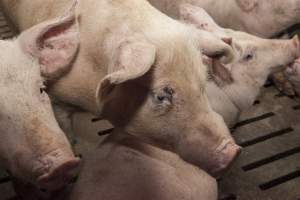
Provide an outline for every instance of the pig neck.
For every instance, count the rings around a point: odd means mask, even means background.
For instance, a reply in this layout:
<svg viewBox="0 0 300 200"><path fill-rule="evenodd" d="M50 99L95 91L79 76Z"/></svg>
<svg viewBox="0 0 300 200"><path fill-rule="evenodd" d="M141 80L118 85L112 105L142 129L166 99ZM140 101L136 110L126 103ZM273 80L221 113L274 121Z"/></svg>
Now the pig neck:
<svg viewBox="0 0 300 200"><path fill-rule="evenodd" d="M238 118L241 112L239 105L236 105L236 104L233 98L227 94L223 87L219 86L215 83L213 81L209 81L207 84L207 93L209 101L210 102L213 109L213 110L222 116L225 122L228 127L233 127L237 121Z"/></svg>
<svg viewBox="0 0 300 200"><path fill-rule="evenodd" d="M125 146L129 148L139 152L152 158L155 159L159 160L171 166L176 166L176 164L181 163L179 162L185 163L178 155L174 153L151 144L145 142L132 135L126 133L121 130L115 129L113 133L107 138L106 137L105 141L101 144L104 145L107 143L112 143L112 144Z"/></svg>
<svg viewBox="0 0 300 200"><path fill-rule="evenodd" d="M266 74L259 77L247 77L247 81L243 80L236 80L232 83L223 87L222 89L227 95L238 109L241 112L247 110L254 102L258 96L261 88L264 84L267 79L269 72L264 73Z"/></svg>

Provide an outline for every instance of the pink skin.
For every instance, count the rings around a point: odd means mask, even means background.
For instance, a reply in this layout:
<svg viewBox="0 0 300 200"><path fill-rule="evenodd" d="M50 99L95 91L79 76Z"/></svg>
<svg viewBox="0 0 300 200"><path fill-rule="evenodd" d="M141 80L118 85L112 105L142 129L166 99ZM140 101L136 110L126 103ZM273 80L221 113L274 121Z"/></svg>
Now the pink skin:
<svg viewBox="0 0 300 200"><path fill-rule="evenodd" d="M294 64L288 66L288 67L285 72L286 76L287 76L289 81L292 83L297 94L300 95L300 59L297 59Z"/></svg>
<svg viewBox="0 0 300 200"><path fill-rule="evenodd" d="M88 200L92 199L127 200L154 200L216 200L218 195L217 181L201 169L182 160L178 155L143 142L137 138L115 129L113 133L108 137L90 153L84 156L85 161L77 181L68 189L49 196L46 195L28 186L15 182L15 187L22 195L22 200L37 200L41 199L54 200Z"/></svg>
<svg viewBox="0 0 300 200"><path fill-rule="evenodd" d="M67 16L53 21L40 24L24 32L15 41L0 41L1 49L5 50L0 55L0 71L1 75L0 88L1 93L0 98L0 130L2 141L0 147L0 164L4 167L9 170L12 175L24 182L32 184L40 188L44 188L50 191L59 189L63 187L74 177L80 162L74 155L68 140L56 121L48 95L44 91L45 87L43 82L52 77L57 77L63 74L67 69L71 61L70 57L77 51L76 44L76 34L67 32L75 22L75 18L72 13ZM54 67L45 61L50 59L56 59Z"/></svg>
<svg viewBox="0 0 300 200"><path fill-rule="evenodd" d="M219 25L225 28L242 31L265 38L273 37L294 25L299 23L300 17L300 0L287 0L283 2L282 0L263 0L265 1L257 0L217 0L219 1L211 0L147 0L157 8L162 11L173 17L178 16L179 10L179 5L187 3L200 7L206 10Z"/></svg>
<svg viewBox="0 0 300 200"><path fill-rule="evenodd" d="M201 29L209 31L222 38L232 38L231 43L236 55L234 61L224 65L216 60L212 62L207 58L205 58L207 64L209 65L211 78L213 81L209 84L215 84L218 86L209 88L208 93L210 101L214 110L223 116L228 126L232 126L235 124L240 112L247 109L252 105L260 91L260 89L265 82L268 76L273 72L280 69L280 66L284 66L294 62L300 55L300 45L299 38L296 36L289 40L267 39L260 38L246 33L222 28L218 25L213 20L203 8L186 4L181 6L181 18L184 22L192 24ZM232 102L225 102L223 97L221 102L217 97L215 99L216 93L220 96L224 95ZM232 106L231 110L226 109Z"/></svg>
<svg viewBox="0 0 300 200"><path fill-rule="evenodd" d="M94 113L108 120L116 127L121 128L126 132L145 140L167 148L179 154L183 159L188 160L210 172L215 172L219 165L223 165L232 161L237 153L232 153L226 158L217 158L223 154L216 151L223 142L229 140L234 143L229 131L221 117L212 110L206 96L206 67L202 64L201 53L213 56L225 54L225 58L231 53L231 47L218 38L205 31L201 31L172 19L159 12L143 0L117 1L105 1L86 0L81 2L77 11L80 15L80 50L74 60L72 67L68 74L51 85L49 92L55 99ZM25 0L20 3L2 0L13 10L10 14L20 29L25 29L40 21L57 15L60 9L67 6L72 0L55 0L35 1ZM42 11L41 7L46 8L49 13ZM99 10L105 10L105 18ZM28 12L32 12L34 17L28 16ZM53 70L42 70L50 73ZM236 147L231 150L238 152ZM48 62L41 62L47 65Z"/></svg>
<svg viewBox="0 0 300 200"><path fill-rule="evenodd" d="M70 200L108 199L113 200L127 199L134 200L188 200L217 200L217 185L215 179L210 176L201 169L184 161L177 155L173 153L142 142L134 137L116 131L106 139L99 147L86 157L86 161L81 173L69 196Z"/></svg>

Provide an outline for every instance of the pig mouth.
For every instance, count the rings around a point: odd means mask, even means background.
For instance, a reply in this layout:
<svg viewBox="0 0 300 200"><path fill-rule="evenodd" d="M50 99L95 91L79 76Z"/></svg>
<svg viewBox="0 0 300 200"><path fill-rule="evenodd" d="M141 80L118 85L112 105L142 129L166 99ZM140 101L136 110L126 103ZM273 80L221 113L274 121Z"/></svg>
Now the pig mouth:
<svg viewBox="0 0 300 200"><path fill-rule="evenodd" d="M67 156L63 155L61 151L54 151L40 159L36 162L34 166L35 166L34 171L37 176L37 186L43 189L51 191L59 190L69 183L77 174L77 170L80 164L80 159L73 156Z"/></svg>

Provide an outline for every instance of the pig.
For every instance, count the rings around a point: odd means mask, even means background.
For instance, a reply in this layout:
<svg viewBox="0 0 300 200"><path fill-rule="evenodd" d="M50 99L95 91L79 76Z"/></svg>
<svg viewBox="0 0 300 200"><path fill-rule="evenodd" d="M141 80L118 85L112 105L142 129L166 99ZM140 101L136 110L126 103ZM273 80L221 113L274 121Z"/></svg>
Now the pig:
<svg viewBox="0 0 300 200"><path fill-rule="evenodd" d="M292 26L299 23L300 19L300 0L288 0L284 1L278 0L266 0L262 1L258 0L221 0L217 1L213 0L164 0L149 0L154 6L174 17L178 15L179 11L178 6L179 4L186 3L201 7L206 10L219 25L225 28L247 32L254 35L265 38L270 38L275 36Z"/></svg>
<svg viewBox="0 0 300 200"><path fill-rule="evenodd" d="M188 163L182 160L178 155L149 144L145 143L133 136L122 132L117 129L107 138L89 155L85 157L85 161L78 179L66 199L71 200L88 200L92 199L115 200L129 199L132 200L183 200L187 199L192 200L217 200L218 193L216 180L199 168Z"/></svg>
<svg viewBox="0 0 300 200"><path fill-rule="evenodd" d="M206 94L206 67L202 61L202 54L210 57L221 56L220 60L225 63L229 62L233 57L232 48L225 42L206 31L198 30L192 26L181 23L168 17L153 7L146 0L119 0L109 1L86 0L80 1L77 10L79 16L80 42L80 50L74 59L71 69L62 78L54 79L48 89L50 95L57 101L102 117L110 121L114 126L143 140L179 154L183 159L200 167L214 176L219 176L227 169L240 152L240 148L234 141L222 117L212 110ZM72 0L46 0L40 1L22 0L18 1L0 0L7 14L19 30L24 30L39 22L56 16L72 4ZM64 66L63 58L56 66Z"/></svg>
<svg viewBox="0 0 300 200"><path fill-rule="evenodd" d="M175 17L179 14L179 4L187 3L204 8L220 26L249 33L264 38L273 38L281 35L285 31L300 22L300 0L288 0L283 2L279 0L266 0L262 1L256 0L226 0L221 1L207 0L162 0L149 0L153 5L169 15ZM297 85L298 79L295 82L295 77L286 77L286 72L281 71L272 75L271 78L275 84L275 85L280 91L289 96L295 96L295 92L296 88L293 88L292 85Z"/></svg>
<svg viewBox="0 0 300 200"><path fill-rule="evenodd" d="M210 66L209 72L211 80L207 85L207 91L209 99L213 109L222 116L229 127L233 127L237 121L241 112L248 109L254 102L259 94L261 88L265 82L269 74L281 68L280 67L294 62L300 54L300 44L297 36L290 40L286 40L264 39L242 32L221 28L204 9L190 4L178 4L178 8L179 12L177 18L181 18L184 22L195 25L197 28L209 31L222 38L232 38L232 44L235 54L235 59L230 63L223 65L219 61L207 62Z"/></svg>
<svg viewBox="0 0 300 200"><path fill-rule="evenodd" d="M65 186L75 175L81 161L73 155L71 146L56 120L53 112L50 99L45 91L46 89L44 84L48 79L48 77L62 75L66 69L53 70L49 66L43 65L52 59L59 59L60 56L67 58L69 50L65 51L68 47L73 46L72 49L79 44L78 31L76 31L75 14L70 14L55 20L44 22L33 27L22 33L18 38L7 41L0 41L0 121L0 134L1 138L0 147L0 166L8 170L11 175L22 182L33 184L34 186L51 191L57 190ZM74 27L74 32L64 33L56 32L63 27ZM61 42L61 49L54 49L57 42Z"/></svg>

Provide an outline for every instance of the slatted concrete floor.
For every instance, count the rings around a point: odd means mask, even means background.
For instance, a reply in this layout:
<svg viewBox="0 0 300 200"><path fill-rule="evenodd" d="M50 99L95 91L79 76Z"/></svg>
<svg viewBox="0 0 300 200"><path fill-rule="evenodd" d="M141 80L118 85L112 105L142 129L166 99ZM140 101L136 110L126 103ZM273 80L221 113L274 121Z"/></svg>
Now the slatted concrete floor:
<svg viewBox="0 0 300 200"><path fill-rule="evenodd" d="M237 142L244 148L241 156L235 164L232 169L220 182L220 187L223 193L232 194L227 198L223 198L228 200L232 199L251 200L300 200L300 99L293 99L280 95L273 87L264 88L263 94L255 106L242 116L242 121L238 124L236 129L233 134Z"/></svg>
<svg viewBox="0 0 300 200"><path fill-rule="evenodd" d="M229 195L223 200L300 200L300 99L293 99L280 95L273 87L263 88L263 93L256 105L252 107L249 111L243 114L242 120L236 128L233 134L239 144L244 147L243 153L237 161L230 172L220 180L220 189L221 193ZM88 139L92 141L98 138L97 131L105 131L111 127L105 122L92 123L89 118L85 114L76 118L81 123L75 123L75 130L80 134L91 132ZM14 196L14 194L9 177L5 172L0 170L0 200L7 200ZM5 39L13 37L14 31L11 32L5 21L4 17L0 12L0 38Z"/></svg>

